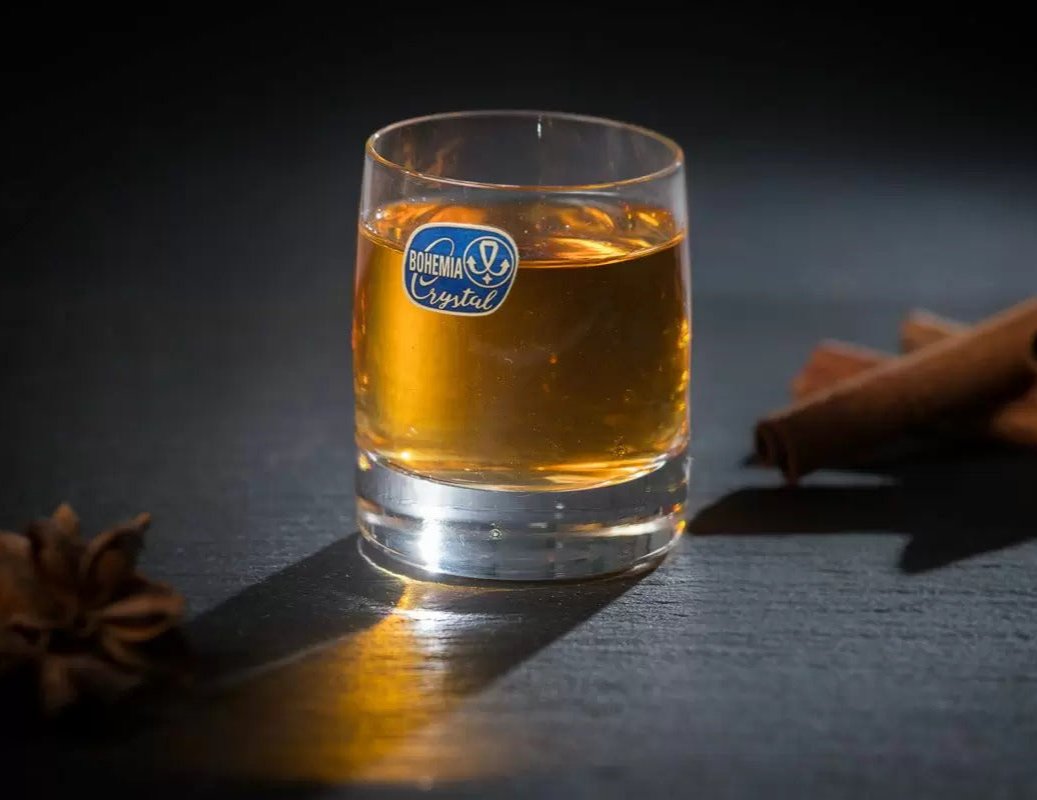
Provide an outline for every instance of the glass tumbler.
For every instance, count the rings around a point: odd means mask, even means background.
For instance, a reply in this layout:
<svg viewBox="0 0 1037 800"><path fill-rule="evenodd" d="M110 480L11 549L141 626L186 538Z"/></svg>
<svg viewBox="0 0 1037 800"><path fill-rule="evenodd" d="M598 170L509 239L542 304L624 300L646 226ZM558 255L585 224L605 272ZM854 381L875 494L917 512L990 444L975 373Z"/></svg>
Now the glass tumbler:
<svg viewBox="0 0 1037 800"><path fill-rule="evenodd" d="M367 142L360 212L352 338L358 457L357 488L359 527L368 542L389 557L430 573L508 580L572 579L625 571L658 561L681 533L689 478L690 279L683 155L677 143L650 130L604 119L553 112L497 111L441 114L395 123L373 134Z"/></svg>

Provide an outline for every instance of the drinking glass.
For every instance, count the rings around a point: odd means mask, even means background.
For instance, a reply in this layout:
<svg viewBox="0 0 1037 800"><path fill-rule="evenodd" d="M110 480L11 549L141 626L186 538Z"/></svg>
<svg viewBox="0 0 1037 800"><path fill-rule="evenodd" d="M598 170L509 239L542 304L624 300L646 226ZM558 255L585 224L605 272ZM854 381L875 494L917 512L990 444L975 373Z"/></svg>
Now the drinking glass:
<svg viewBox="0 0 1037 800"><path fill-rule="evenodd" d="M367 142L360 211L352 339L356 412L358 518L363 537L386 556L428 572L501 580L571 579L620 572L656 563L681 533L689 478L690 279L683 155L677 143L645 128L598 118L555 112L495 111L438 114L393 124L374 133Z"/></svg>

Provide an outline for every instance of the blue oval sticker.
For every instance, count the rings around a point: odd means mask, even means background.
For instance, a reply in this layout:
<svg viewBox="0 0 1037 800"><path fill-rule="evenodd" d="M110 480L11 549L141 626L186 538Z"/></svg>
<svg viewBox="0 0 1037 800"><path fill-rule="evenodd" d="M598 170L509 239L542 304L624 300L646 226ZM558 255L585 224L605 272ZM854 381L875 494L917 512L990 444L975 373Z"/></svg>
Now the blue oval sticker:
<svg viewBox="0 0 1037 800"><path fill-rule="evenodd" d="M403 269L404 288L411 301L423 308L442 313L471 316L486 315L495 312L505 300L517 274L518 266L518 252L514 240L503 230L486 226L452 223L432 223L419 226L411 235L404 250Z"/></svg>

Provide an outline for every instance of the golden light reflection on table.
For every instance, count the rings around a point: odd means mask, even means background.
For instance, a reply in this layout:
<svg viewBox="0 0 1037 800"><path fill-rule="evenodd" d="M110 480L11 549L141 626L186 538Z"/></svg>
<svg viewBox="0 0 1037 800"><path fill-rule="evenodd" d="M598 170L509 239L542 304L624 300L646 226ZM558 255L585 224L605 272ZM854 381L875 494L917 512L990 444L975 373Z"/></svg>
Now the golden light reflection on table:
<svg viewBox="0 0 1037 800"><path fill-rule="evenodd" d="M167 726L139 745L174 771L234 782L296 781L333 784L364 782L422 786L515 774L530 765L536 738L512 718L505 731L484 703L492 684L574 629L637 583L639 576L573 584L479 585L424 582L386 572L363 557L354 536L334 544L228 600L193 625L212 656L225 655L195 697L182 703Z"/></svg>
<svg viewBox="0 0 1037 800"><path fill-rule="evenodd" d="M491 775L504 767L515 768L515 755L501 737L481 735L469 729L476 722L449 714L474 686L487 680L473 653L472 626L486 624L479 616L449 609L456 602L503 590L418 582L403 578L402 593L395 607L370 627L294 662L253 678L216 701L206 734L187 746L193 759L232 777L326 782L367 781L424 785ZM214 759L212 742L222 742L219 755Z"/></svg>

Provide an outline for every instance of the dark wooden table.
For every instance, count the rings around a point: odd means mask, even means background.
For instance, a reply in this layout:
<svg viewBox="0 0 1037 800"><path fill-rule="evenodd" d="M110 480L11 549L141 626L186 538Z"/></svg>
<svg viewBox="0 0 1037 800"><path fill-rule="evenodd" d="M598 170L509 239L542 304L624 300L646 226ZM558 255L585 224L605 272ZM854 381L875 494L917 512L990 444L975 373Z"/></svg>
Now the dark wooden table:
<svg viewBox="0 0 1037 800"><path fill-rule="evenodd" d="M185 123L175 103L150 116L152 127L96 126L30 165L16 163L4 181L0 293L0 524L12 528L68 499L93 529L145 509L155 516L143 565L187 594L192 610L188 631L204 664L195 690L139 719L101 719L95 729L51 729L15 736L2 753L6 771L58 792L117 785L144 797L216 795L506 797L1031 797L1037 794L1037 458L979 447L923 452L856 472L821 472L796 491L781 489L776 475L744 465L753 418L785 400L787 381L816 340L827 335L892 349L898 320L913 305L972 320L1033 293L1037 284L1037 171L1007 148L987 152L966 138L933 150L920 139L899 149L716 134L693 119L646 108L643 116L690 145L695 269L693 531L659 569L641 578L561 586L469 587L414 582L379 572L357 554L348 337L356 202L363 132L410 108L343 110L308 98L236 124L234 106L204 107ZM625 115L602 99L597 110Z"/></svg>

